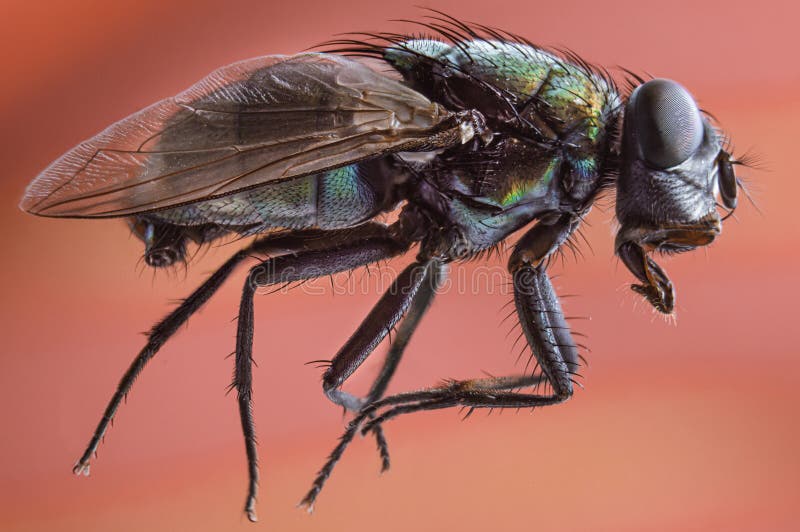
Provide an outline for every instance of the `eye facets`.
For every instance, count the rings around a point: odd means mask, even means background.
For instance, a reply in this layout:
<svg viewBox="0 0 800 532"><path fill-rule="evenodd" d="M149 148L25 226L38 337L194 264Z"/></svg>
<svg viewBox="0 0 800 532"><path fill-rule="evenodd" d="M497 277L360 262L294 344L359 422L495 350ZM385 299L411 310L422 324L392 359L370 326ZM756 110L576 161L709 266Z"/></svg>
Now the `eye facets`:
<svg viewBox="0 0 800 532"><path fill-rule="evenodd" d="M674 81L663 79L655 79L645 83L635 90L631 98L634 125L643 157L652 166L663 169L678 165L690 157L700 146L703 136L703 124L696 103L687 90Z"/></svg>

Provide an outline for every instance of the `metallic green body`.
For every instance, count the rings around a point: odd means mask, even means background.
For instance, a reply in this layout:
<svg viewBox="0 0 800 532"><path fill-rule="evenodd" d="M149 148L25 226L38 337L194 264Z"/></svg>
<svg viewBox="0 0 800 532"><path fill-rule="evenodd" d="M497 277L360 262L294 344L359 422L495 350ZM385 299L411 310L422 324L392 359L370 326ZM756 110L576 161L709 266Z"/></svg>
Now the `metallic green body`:
<svg viewBox="0 0 800 532"><path fill-rule="evenodd" d="M613 84L601 73L581 64L573 63L530 45L510 42L475 40L453 45L433 40L409 40L388 49L384 58L402 73L408 84L432 100L450 109L474 108L483 114L494 137L488 146L465 146L452 149L440 155L426 177L449 199L447 216L474 250L493 245L513 231L537 218L564 212L581 212L587 209L608 175L607 158L621 110L621 100Z"/></svg>
<svg viewBox="0 0 800 532"><path fill-rule="evenodd" d="M156 212L150 215L162 222L179 225L194 225L215 224L234 229L241 234L253 234L275 229L299 229L313 227L324 229L334 229L353 226L373 217L377 208L384 205L386 188L379 164L373 161L355 164L325 172L246 190L227 196L199 202L177 208Z"/></svg>
<svg viewBox="0 0 800 532"><path fill-rule="evenodd" d="M409 40L380 51L384 59L402 75L407 86L452 112L475 110L485 117L490 139L477 139L434 153L426 163L409 163L399 154L383 155L326 172L262 186L145 215L149 220L180 226L211 226L245 235L280 229L331 229L356 226L406 201L405 216L415 224L439 224L429 230L429 239L440 240L432 245L447 255L452 248L465 246L473 252L493 246L512 232L538 218L565 212L586 211L603 183L611 134L620 114L620 99L613 85L602 74L526 44L480 40L451 44L434 40Z"/></svg>

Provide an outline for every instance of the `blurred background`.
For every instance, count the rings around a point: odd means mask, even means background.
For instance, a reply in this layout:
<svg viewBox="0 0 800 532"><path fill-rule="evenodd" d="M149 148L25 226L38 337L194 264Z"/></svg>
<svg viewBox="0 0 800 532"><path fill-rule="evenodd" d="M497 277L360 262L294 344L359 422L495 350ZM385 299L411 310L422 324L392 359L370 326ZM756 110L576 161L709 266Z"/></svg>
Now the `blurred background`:
<svg viewBox="0 0 800 532"><path fill-rule="evenodd" d="M477 413L463 423L456 411L419 414L386 425L394 469L381 476L373 441L358 438L333 474L311 517L295 508L347 421L320 393L321 370L303 363L333 356L379 295L310 295L299 290L260 297L256 302L255 403L262 469L258 524L248 524L241 511L246 487L245 459L235 398L227 395L241 276L233 280L151 362L118 415L87 478L73 478L70 469L86 444L117 381L145 340L140 335L234 251L236 244L213 249L190 265L188 275L170 276L136 268L143 250L121 221L46 220L21 213L16 206L27 182L60 154L120 118L187 87L217 67L251 56L297 52L345 31L412 29L386 20L425 16L413 3L140 0L4 1L0 26L3 80L0 86L0 161L0 224L3 228L0 384L0 529L8 531L285 530L796 530L800 480L798 411L800 359L796 336L800 234L797 216L796 130L800 120L797 11L791 2L672 1L667 9L636 1L413 2L523 35L540 44L567 46L593 62L680 80L731 134L738 154L751 148L764 159L767 170L743 170L762 215L745 200L713 247L664 262L678 290L677 325L658 317L628 290L631 277L613 256L612 207L592 212L583 259L556 265L557 289L565 295L566 314L592 317L575 323L590 348L583 389L567 404L534 412ZM479 294L448 293L439 298L414 339L392 389L396 391L437 383L440 378L514 372L516 356L501 309L510 297L498 290ZM366 389L385 348L354 379L353 389Z"/></svg>

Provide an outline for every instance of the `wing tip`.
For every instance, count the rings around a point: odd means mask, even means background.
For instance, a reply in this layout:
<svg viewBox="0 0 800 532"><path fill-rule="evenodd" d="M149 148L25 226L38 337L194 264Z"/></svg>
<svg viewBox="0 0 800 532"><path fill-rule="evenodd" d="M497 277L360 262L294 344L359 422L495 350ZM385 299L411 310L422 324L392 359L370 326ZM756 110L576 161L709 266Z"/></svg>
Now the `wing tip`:
<svg viewBox="0 0 800 532"><path fill-rule="evenodd" d="M69 217L70 215L51 210L52 205L46 204L42 205L42 199L25 195L19 202L18 207L20 210L29 214L46 217Z"/></svg>
<svg viewBox="0 0 800 532"><path fill-rule="evenodd" d="M21 211L36 215L40 215L43 209L39 205L47 198L43 198L30 190L35 181L26 189L25 193L18 203L18 207Z"/></svg>
<svg viewBox="0 0 800 532"><path fill-rule="evenodd" d="M58 187L54 186L46 169L29 184L18 204L18 208L22 211L37 216L59 218L69 218L92 217L92 213L81 212L80 207L76 203L74 198L64 198L57 194Z"/></svg>
<svg viewBox="0 0 800 532"><path fill-rule="evenodd" d="M48 174L52 165L37 176L27 187L23 196L19 201L18 208L23 211L32 214L42 216L59 216L58 212L47 212L55 206L58 206L58 202L53 201L53 193L58 187L59 183L53 183L54 179Z"/></svg>

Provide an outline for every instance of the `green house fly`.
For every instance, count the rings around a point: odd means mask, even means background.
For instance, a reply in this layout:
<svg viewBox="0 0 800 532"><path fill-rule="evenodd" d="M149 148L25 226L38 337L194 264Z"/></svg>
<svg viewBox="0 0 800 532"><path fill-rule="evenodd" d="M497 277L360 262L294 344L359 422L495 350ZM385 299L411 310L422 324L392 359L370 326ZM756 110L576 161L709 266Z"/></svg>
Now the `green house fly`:
<svg viewBox="0 0 800 532"><path fill-rule="evenodd" d="M606 70L592 66L573 53L545 50L518 36L434 12L424 23L425 35L360 34L327 43L323 52L259 57L223 67L176 96L157 103L114 124L53 162L28 186L20 208L41 216L88 218L124 217L144 244L144 261L156 269L185 261L188 245L207 243L228 235L255 236L149 332L148 340L123 377L74 472L88 475L90 460L120 404L145 365L188 318L204 304L247 257L262 256L244 282L238 318L234 382L246 446L249 480L245 511L253 522L259 474L251 402L254 292L260 287L301 281L350 270L416 250L416 260L402 272L327 367L322 380L326 397L355 415L302 502L310 510L331 471L356 433L373 433L377 439L384 469L390 465L382 424L402 414L445 408L532 408L561 403L570 398L580 357L546 270L552 256L571 239L595 201L607 189L616 193L616 253L637 280L631 287L661 313L672 313L675 302L673 284L652 255L686 251L709 244L720 234L723 214L736 208L738 182L725 138L682 85L666 79L645 80L627 71L621 89ZM484 254L524 227L508 262L519 322L537 363L537 371L513 376L456 381L415 392L383 396L405 347L446 276L449 264ZM364 398L341 390L343 384L393 328L397 334L379 375ZM394 223L381 224L382 214L397 211Z"/></svg>

